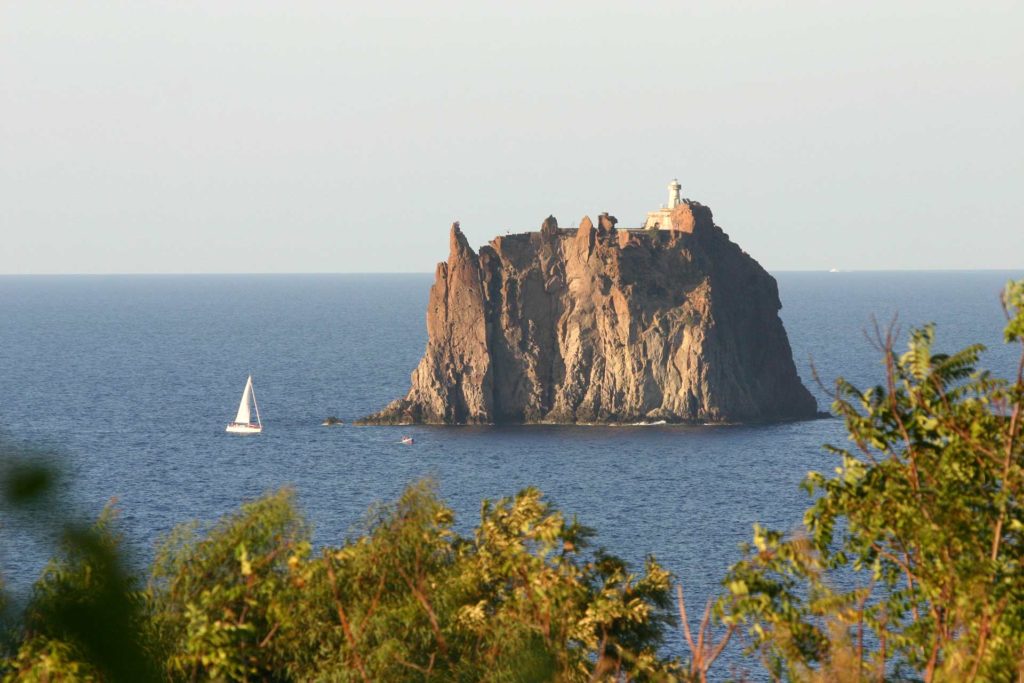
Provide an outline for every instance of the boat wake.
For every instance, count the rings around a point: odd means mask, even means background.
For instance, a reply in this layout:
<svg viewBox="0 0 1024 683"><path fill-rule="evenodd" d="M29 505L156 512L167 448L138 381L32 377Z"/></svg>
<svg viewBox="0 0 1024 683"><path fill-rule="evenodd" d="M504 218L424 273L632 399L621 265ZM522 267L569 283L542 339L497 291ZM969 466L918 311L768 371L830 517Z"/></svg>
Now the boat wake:
<svg viewBox="0 0 1024 683"><path fill-rule="evenodd" d="M617 424L613 423L608 426L616 427L640 427L655 426L664 425L668 422L664 420L657 420L659 421L647 422L641 422L627 423Z"/></svg>

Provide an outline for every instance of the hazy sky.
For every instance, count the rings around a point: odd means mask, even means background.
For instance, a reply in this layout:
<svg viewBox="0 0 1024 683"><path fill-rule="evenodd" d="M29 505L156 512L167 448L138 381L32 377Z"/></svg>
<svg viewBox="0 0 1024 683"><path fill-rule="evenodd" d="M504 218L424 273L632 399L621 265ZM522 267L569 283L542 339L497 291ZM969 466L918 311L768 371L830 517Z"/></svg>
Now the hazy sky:
<svg viewBox="0 0 1024 683"><path fill-rule="evenodd" d="M0 273L429 271L448 254L448 224L458 219L475 247L508 230L536 229L550 212L565 226L607 210L632 226L665 200L667 181L678 176L686 196L710 205L720 226L769 270L847 268L1021 268L1024 262L1024 3L1018 2L564 2L275 2L212 0L201 2L0 0Z"/></svg>

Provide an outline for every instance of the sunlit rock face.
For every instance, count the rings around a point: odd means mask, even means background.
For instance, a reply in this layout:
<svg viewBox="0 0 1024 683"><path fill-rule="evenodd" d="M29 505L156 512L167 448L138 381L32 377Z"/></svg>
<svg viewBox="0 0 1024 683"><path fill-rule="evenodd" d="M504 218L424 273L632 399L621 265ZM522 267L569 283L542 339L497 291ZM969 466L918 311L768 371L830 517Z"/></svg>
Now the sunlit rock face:
<svg viewBox="0 0 1024 683"><path fill-rule="evenodd" d="M585 216L578 229L561 230L552 216L543 222L542 231L497 237L475 254L456 223L451 227L449 259L438 265L427 313L427 350L412 375L409 393L363 421L378 424L436 423L441 424L525 423L740 422L791 420L816 416L816 402L798 378L786 333L778 314L781 307L775 279L714 224L709 208L688 200L671 210L671 230L621 230L612 216L601 215L596 226Z"/></svg>

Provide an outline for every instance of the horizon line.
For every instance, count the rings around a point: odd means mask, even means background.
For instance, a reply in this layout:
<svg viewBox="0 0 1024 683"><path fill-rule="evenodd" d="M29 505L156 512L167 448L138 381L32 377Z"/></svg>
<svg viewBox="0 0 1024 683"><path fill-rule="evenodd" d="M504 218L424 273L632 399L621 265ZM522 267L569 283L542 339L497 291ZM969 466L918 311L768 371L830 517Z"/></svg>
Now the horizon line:
<svg viewBox="0 0 1024 683"><path fill-rule="evenodd" d="M202 272L160 271L158 272L60 272L0 273L0 277L151 277L170 276L186 277L191 276L309 276L313 275L376 276L380 275L401 276L433 275L434 271L290 271L234 272L218 271ZM836 274L859 273L912 273L1001 272L1024 271L1024 266L1015 267L967 268L858 268L840 269L810 268L766 270L769 274L776 273L817 273Z"/></svg>

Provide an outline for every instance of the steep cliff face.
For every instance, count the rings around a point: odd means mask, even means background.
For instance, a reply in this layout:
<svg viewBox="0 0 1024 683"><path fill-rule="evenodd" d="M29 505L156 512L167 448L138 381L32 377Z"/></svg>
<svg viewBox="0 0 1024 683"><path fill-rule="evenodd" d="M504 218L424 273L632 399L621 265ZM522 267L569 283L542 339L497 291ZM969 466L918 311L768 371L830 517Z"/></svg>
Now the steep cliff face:
<svg viewBox="0 0 1024 683"><path fill-rule="evenodd" d="M585 217L577 230L561 230L551 216L538 232L499 237L474 254L456 223L451 228L449 261L438 265L427 314L428 343L407 395L363 420L367 423L428 423L461 424L535 422L600 423L666 420L670 422L727 422L799 419L816 416L816 402L797 377L789 343L777 310L781 308L775 280L714 224L709 208L690 201L674 209L671 231L626 231L616 229L614 217L601 215L596 227Z"/></svg>

